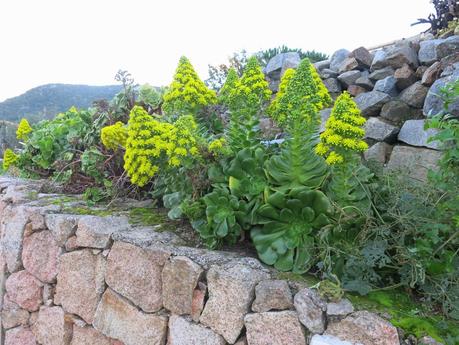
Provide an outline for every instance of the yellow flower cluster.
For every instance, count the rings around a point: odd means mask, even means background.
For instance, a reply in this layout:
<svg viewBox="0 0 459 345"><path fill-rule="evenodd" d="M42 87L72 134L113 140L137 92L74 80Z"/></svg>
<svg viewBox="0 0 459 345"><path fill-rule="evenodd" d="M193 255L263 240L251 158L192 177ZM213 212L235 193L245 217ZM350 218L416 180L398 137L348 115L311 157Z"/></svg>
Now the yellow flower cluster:
<svg viewBox="0 0 459 345"><path fill-rule="evenodd" d="M330 165L339 164L344 162L345 155L357 152L362 152L368 149L368 145L363 139L365 135L365 130L361 127L365 124L366 120L362 115L356 104L351 97L349 93L343 92L337 99L331 113L330 118L326 121L325 130L320 136L321 142L315 147L315 152L319 155L327 157L326 162Z"/></svg>
<svg viewBox="0 0 459 345"><path fill-rule="evenodd" d="M6 172L9 168L9 167L14 165L17 161L19 157L19 156L14 153L11 149L7 149L4 151L3 162L3 168Z"/></svg>
<svg viewBox="0 0 459 345"><path fill-rule="evenodd" d="M231 100L231 93L236 87L239 81L239 78L235 69L234 68L230 68L228 72L226 80L224 84L220 90L218 97L219 102L228 106L230 104Z"/></svg>
<svg viewBox="0 0 459 345"><path fill-rule="evenodd" d="M186 57L182 56L180 59L179 64L176 70L173 81L168 90L163 97L164 101L163 105L163 109L166 113L179 115L183 114L194 113L204 106L216 103L216 95L214 91L208 89L204 83L199 77L190 62Z"/></svg>
<svg viewBox="0 0 459 345"><path fill-rule="evenodd" d="M160 167L179 167L187 156L194 156L200 154L196 145L196 138L195 133L197 126L192 116L182 116L173 124L159 121L147 113L143 108L137 106L132 109L128 126L128 137L126 143L126 151L124 157L124 168L131 179L131 182L141 187L147 184L155 174L159 171Z"/></svg>
<svg viewBox="0 0 459 345"><path fill-rule="evenodd" d="M210 144L209 143L208 150L211 152L217 155L220 154L224 154L226 151L226 139L224 138L214 139Z"/></svg>
<svg viewBox="0 0 459 345"><path fill-rule="evenodd" d="M288 114L280 111L279 102L286 92L287 86L289 82L295 74L295 70L289 67L284 73L282 77L280 82L278 91L275 98L268 107L266 111L269 116L274 120L275 120L278 125L284 125L287 119Z"/></svg>
<svg viewBox="0 0 459 345"><path fill-rule="evenodd" d="M23 118L20 122L17 129L16 134L17 139L20 140L26 140L28 136L28 134L32 132L32 128L27 120L28 119Z"/></svg>
<svg viewBox="0 0 459 345"><path fill-rule="evenodd" d="M310 64L311 74L318 88L317 93L320 99L322 104L321 108L327 107L328 106L332 104L332 99L328 91L319 74L313 64Z"/></svg>
<svg viewBox="0 0 459 345"><path fill-rule="evenodd" d="M122 122L118 121L114 125L106 126L101 129L101 140L104 146L108 149L116 150L120 147L125 147L127 138L128 136L128 132L126 126Z"/></svg>

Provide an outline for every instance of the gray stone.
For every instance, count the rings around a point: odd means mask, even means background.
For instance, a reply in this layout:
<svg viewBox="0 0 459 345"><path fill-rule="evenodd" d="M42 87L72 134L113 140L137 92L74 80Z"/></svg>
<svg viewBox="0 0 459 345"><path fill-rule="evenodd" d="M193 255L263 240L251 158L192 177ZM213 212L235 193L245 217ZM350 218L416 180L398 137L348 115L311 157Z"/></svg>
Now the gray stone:
<svg viewBox="0 0 459 345"><path fill-rule="evenodd" d="M378 91L373 91L360 94L354 99L362 113L363 116L373 116L378 115L383 105L388 102L391 98L388 94Z"/></svg>
<svg viewBox="0 0 459 345"><path fill-rule="evenodd" d="M120 231L112 234L112 238L114 241L118 241L130 243L138 247L146 248L156 243L159 244L164 244L181 245L185 244L183 240L177 235L167 231L155 231L155 227L137 227L127 231Z"/></svg>
<svg viewBox="0 0 459 345"><path fill-rule="evenodd" d="M414 108L422 108L424 104L424 101L427 95L428 89L427 87L422 85L421 82L417 82L401 92L400 96L400 100L403 101L409 105Z"/></svg>
<svg viewBox="0 0 459 345"><path fill-rule="evenodd" d="M324 70L320 71L320 75L322 79L334 78L338 77L339 73L333 70L326 68L328 69L322 69Z"/></svg>
<svg viewBox="0 0 459 345"><path fill-rule="evenodd" d="M341 92L342 90L341 86L337 79L333 78L330 78L323 80L323 82L328 91L333 94L334 93L336 94Z"/></svg>
<svg viewBox="0 0 459 345"><path fill-rule="evenodd" d="M396 79L397 86L399 90L402 90L408 87L414 83L415 83L417 79L414 71L406 64L396 70L394 74L394 78Z"/></svg>
<svg viewBox="0 0 459 345"><path fill-rule="evenodd" d="M424 336L419 340L418 345L444 345L444 344L437 341L431 337L429 336Z"/></svg>
<svg viewBox="0 0 459 345"><path fill-rule="evenodd" d="M36 332L36 337L39 343L45 345L69 345L72 338L73 325L65 316L65 314L61 307L55 306L53 307L41 307L39 312L37 321L35 325Z"/></svg>
<svg viewBox="0 0 459 345"><path fill-rule="evenodd" d="M459 70L455 70L454 73L447 77L436 80L430 88L428 92L424 103L423 112L425 116L432 116L441 113L445 113L444 107L444 103L440 95L440 90L449 83L459 79ZM447 112L455 116L459 116L459 98L458 98L450 104Z"/></svg>
<svg viewBox="0 0 459 345"><path fill-rule="evenodd" d="M126 345L137 345L141 344L158 345L164 345L166 340L168 318L165 316L144 313L133 306L124 298L108 288L103 295L97 309L93 324L94 327L106 336L120 340Z"/></svg>
<svg viewBox="0 0 459 345"><path fill-rule="evenodd" d="M8 329L13 328L19 326L27 326L29 319L29 312L26 310L21 308L15 303L9 299L7 295L5 295L3 303L3 307L1 311L1 324L4 329Z"/></svg>
<svg viewBox="0 0 459 345"><path fill-rule="evenodd" d="M297 311L300 322L311 332L320 334L324 332L325 328L326 320L326 316L325 312L327 306L325 302L321 299L316 291L308 288L304 288L297 293L294 298L294 306Z"/></svg>
<svg viewBox="0 0 459 345"><path fill-rule="evenodd" d="M382 120L378 117L370 117L367 121L364 126L365 132L365 138L372 139L378 141L383 141L391 143L395 140L399 131L399 128Z"/></svg>
<svg viewBox="0 0 459 345"><path fill-rule="evenodd" d="M321 110L319 113L321 119L320 132L321 133L325 131L325 125L327 121L331 114L332 108L328 108Z"/></svg>
<svg viewBox="0 0 459 345"><path fill-rule="evenodd" d="M382 50L377 50L374 55L371 67L370 68L371 71L374 71L382 69L386 67L387 66L386 61L387 55L386 51L381 49Z"/></svg>
<svg viewBox="0 0 459 345"><path fill-rule="evenodd" d="M209 293L209 299L200 318L200 322L224 337L230 343L234 343L238 338L244 325L244 315L248 313L254 297L255 287L261 280L269 279L269 274L259 270L255 270L247 266L239 264L229 264L222 266L212 266L207 274L207 278Z"/></svg>
<svg viewBox="0 0 459 345"><path fill-rule="evenodd" d="M76 244L81 247L99 248L103 249L107 248L110 242L111 234L115 232L129 229L128 217L117 217L111 216L107 217L89 216L84 216L79 219L76 233L77 239Z"/></svg>
<svg viewBox="0 0 459 345"><path fill-rule="evenodd" d="M388 120L393 123L398 125L411 118L412 115L410 107L404 102L399 100L392 100L385 104L384 105L381 110L380 116Z"/></svg>
<svg viewBox="0 0 459 345"><path fill-rule="evenodd" d="M438 169L438 162L441 157L442 153L438 151L425 148L412 147L408 146L394 146L386 170L403 171L415 180L422 181L427 181L427 174L429 169Z"/></svg>
<svg viewBox="0 0 459 345"><path fill-rule="evenodd" d="M416 70L415 75L418 80L422 79L422 78L424 74L428 69L428 67L426 66L419 66Z"/></svg>
<svg viewBox="0 0 459 345"><path fill-rule="evenodd" d="M378 91L383 92L393 97L397 96L398 92L396 84L397 84L397 80L392 76L389 76L385 78L377 81L374 86L374 91Z"/></svg>
<svg viewBox="0 0 459 345"><path fill-rule="evenodd" d="M360 94L363 93L367 92L367 89L364 88L360 86L354 85L350 85L347 89L347 90L349 93L351 95L355 97Z"/></svg>
<svg viewBox="0 0 459 345"><path fill-rule="evenodd" d="M334 52L330 59L330 69L335 70L333 71L338 71L341 64L348 56L349 55L349 51L345 49L341 49L335 52Z"/></svg>
<svg viewBox="0 0 459 345"><path fill-rule="evenodd" d="M294 52L288 52L286 53L281 53L273 57L268 63L264 71L266 75L270 78L275 80L279 80L285 71L289 68L297 68L300 62L300 57L298 53Z"/></svg>
<svg viewBox="0 0 459 345"><path fill-rule="evenodd" d="M420 44L420 49L418 55L420 63L426 65L430 65L439 60L436 48L443 40L439 39L434 39L436 40L429 40L421 41Z"/></svg>
<svg viewBox="0 0 459 345"><path fill-rule="evenodd" d="M363 71L361 77L360 77L355 81L355 85L362 87L369 91L371 91L372 90L374 86L373 82L369 79L369 74L367 71Z"/></svg>
<svg viewBox="0 0 459 345"><path fill-rule="evenodd" d="M225 345L226 341L222 337L211 330L199 324L196 324L183 317L174 315L169 318L169 330L168 345Z"/></svg>
<svg viewBox="0 0 459 345"><path fill-rule="evenodd" d="M337 72L342 73L356 69L359 65L359 64L355 58L349 57L348 57L341 63L339 68Z"/></svg>
<svg viewBox="0 0 459 345"><path fill-rule="evenodd" d="M52 233L56 242L59 246L63 247L68 238L75 234L77 227L77 223L80 216L76 215L64 214L46 214L45 217L45 222L47 227Z"/></svg>
<svg viewBox="0 0 459 345"><path fill-rule="evenodd" d="M385 164L390 156L390 154L392 150L392 146L384 142L377 142L377 143L371 146L368 150L364 152L364 156L365 160L370 161L374 161L378 162L382 164Z"/></svg>
<svg viewBox="0 0 459 345"><path fill-rule="evenodd" d="M9 272L13 273L19 270L22 266L21 257L23 238L25 227L28 221L28 217L24 207L22 206L12 207L14 206L8 206L3 211L0 226L0 232L1 236L0 245Z"/></svg>
<svg viewBox="0 0 459 345"><path fill-rule="evenodd" d="M437 59L441 59L451 54L455 53L459 51L459 36L451 36L440 42L436 47Z"/></svg>
<svg viewBox="0 0 459 345"><path fill-rule="evenodd" d="M272 312L249 314L245 316L245 324L247 332L247 340L249 345L306 345L305 335L296 313L292 311L284 311L280 312Z"/></svg>
<svg viewBox="0 0 459 345"><path fill-rule="evenodd" d="M335 336L343 341L347 341L353 343L359 343L363 345L400 345L400 342L397 329L388 322L375 314L364 311L359 311L350 315L344 319L338 322L333 322L329 324L325 334Z"/></svg>
<svg viewBox="0 0 459 345"><path fill-rule="evenodd" d="M336 337L329 335L320 335L316 334L311 338L310 345L354 345L354 344L347 341L343 341Z"/></svg>
<svg viewBox="0 0 459 345"><path fill-rule="evenodd" d="M346 316L351 313L354 312L354 308L351 302L347 299L342 299L338 302L331 302L327 303L327 316L330 317L341 317ZM378 143L384 145L386 144L384 143Z"/></svg>
<svg viewBox="0 0 459 345"><path fill-rule="evenodd" d="M374 71L369 75L369 78L376 81L379 80L383 79L389 76L393 76L395 72L395 71L392 67L388 66Z"/></svg>
<svg viewBox="0 0 459 345"><path fill-rule="evenodd" d="M388 48L386 54L387 54L385 60L386 66L390 66L394 68L399 68L405 64L407 64L412 68L416 69L419 65L418 56L416 50L408 43L402 43Z"/></svg>
<svg viewBox="0 0 459 345"><path fill-rule="evenodd" d="M442 70L442 66L441 62L437 61L429 67L428 66L427 70L423 73L421 81L422 85L427 86L429 86L433 84L440 74Z"/></svg>
<svg viewBox="0 0 459 345"><path fill-rule="evenodd" d="M256 287L255 292L256 298L252 305L252 310L255 312L266 312L272 310L281 310L290 309L293 305L293 297L289 286L287 282L283 280L264 280L259 283Z"/></svg>
<svg viewBox="0 0 459 345"><path fill-rule="evenodd" d="M437 130L433 129L424 130L425 120L407 120L403 125L398 135L398 140L408 144L412 146L425 147L435 149L439 149L439 142L435 141L431 142L427 142L429 138L437 133Z"/></svg>
<svg viewBox="0 0 459 345"><path fill-rule="evenodd" d="M322 60L324 61L320 61L313 64L317 71L319 71L319 72L330 67L330 60Z"/></svg>
<svg viewBox="0 0 459 345"><path fill-rule="evenodd" d="M349 55L350 57L355 58L355 59L358 63L358 67L361 69L369 69L372 63L373 59L373 57L369 51L364 47L359 47L351 52Z"/></svg>
<svg viewBox="0 0 459 345"><path fill-rule="evenodd" d="M202 268L191 260L186 257L174 257L167 261L162 272L162 295L164 307L169 310L174 314L179 315L188 314L192 314L193 293L203 272Z"/></svg>
<svg viewBox="0 0 459 345"><path fill-rule="evenodd" d="M344 87L347 87L353 84L355 84L356 80L360 78L362 74L362 72L361 71L353 70L352 71L348 71L343 73L338 76L338 80L346 86Z"/></svg>

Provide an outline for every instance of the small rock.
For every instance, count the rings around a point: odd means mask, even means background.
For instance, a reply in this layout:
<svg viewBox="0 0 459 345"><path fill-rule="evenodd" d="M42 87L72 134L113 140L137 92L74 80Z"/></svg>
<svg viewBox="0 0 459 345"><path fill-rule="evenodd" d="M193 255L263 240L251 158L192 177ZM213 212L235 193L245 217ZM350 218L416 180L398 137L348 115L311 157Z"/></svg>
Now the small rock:
<svg viewBox="0 0 459 345"><path fill-rule="evenodd" d="M412 117L411 109L405 102L398 100L392 100L387 103L382 107L380 115L382 118L386 119L395 124L401 124L408 119Z"/></svg>
<svg viewBox="0 0 459 345"><path fill-rule="evenodd" d="M330 317L341 317L346 316L351 313L354 312L354 308L351 302L347 299L342 299L338 302L331 302L327 303L327 316ZM380 143L378 144L386 145L388 145L384 143Z"/></svg>
<svg viewBox="0 0 459 345"><path fill-rule="evenodd" d="M425 147L435 149L439 149L439 144L437 141L429 142L428 139L437 133L437 130L433 129L424 130L425 120L407 120L403 125L398 135L398 140L406 143L412 146Z"/></svg>
<svg viewBox="0 0 459 345"><path fill-rule="evenodd" d="M386 122L385 122L378 117L370 117L367 121L364 126L365 132L365 138L372 139L378 141L384 141L389 143L394 142L396 138L399 131L399 128Z"/></svg>
<svg viewBox="0 0 459 345"><path fill-rule="evenodd" d="M107 260L107 269L105 277L106 282L113 290L127 298L143 310L147 312L154 312L160 310L162 306L162 283L161 272L170 254L163 250L149 250L140 248L131 244L116 241L113 245ZM144 293L148 290L148 294Z"/></svg>
<svg viewBox="0 0 459 345"><path fill-rule="evenodd" d="M427 95L428 89L427 87L422 85L421 82L416 82L416 83L407 88L402 92L400 96L400 100L403 101L409 105L414 108L422 108L424 104L424 101Z"/></svg>
<svg viewBox="0 0 459 345"><path fill-rule="evenodd" d="M361 71L353 70L351 71L345 72L341 74L338 76L338 80L346 87L351 86L349 85L355 84L356 80L360 78L362 74L362 72Z"/></svg>
<svg viewBox="0 0 459 345"><path fill-rule="evenodd" d="M294 306L297 311L300 322L311 332L320 334L324 332L325 328L326 318L325 319L326 303L322 300L321 300L316 291L306 288L304 288L297 293L294 298Z"/></svg>
<svg viewBox="0 0 459 345"><path fill-rule="evenodd" d="M64 312L61 307L54 306L56 307L41 307L38 315L38 319L36 325L36 335L38 342L44 345L69 345L72 338L72 323L66 320Z"/></svg>
<svg viewBox="0 0 459 345"><path fill-rule="evenodd" d="M207 292L207 287L204 283L200 282L198 284L198 288L193 291L193 296L191 308L191 316L193 320L193 321L198 322L204 308L206 292Z"/></svg>
<svg viewBox="0 0 459 345"><path fill-rule="evenodd" d="M74 325L73 328L73 335L71 345L112 345L110 339L106 337L95 329L91 327L81 327Z"/></svg>
<svg viewBox="0 0 459 345"><path fill-rule="evenodd" d="M89 249L85 249L67 253L62 255L59 260L56 290L54 300L55 304L61 305L66 312L75 314L79 316L89 324L92 323L97 306L105 286L104 276L105 272L105 259L100 255L93 255ZM74 293L78 290L78 294Z"/></svg>
<svg viewBox="0 0 459 345"><path fill-rule="evenodd" d="M58 246L64 246L68 238L75 234L77 228L77 224L79 216L66 214L48 214L44 216L47 228L51 231Z"/></svg>
<svg viewBox="0 0 459 345"><path fill-rule="evenodd" d="M331 94L337 94L341 92L342 90L341 86L337 79L333 78L329 78L324 80L323 81L323 82L325 86Z"/></svg>
<svg viewBox="0 0 459 345"><path fill-rule="evenodd" d="M103 295L98 307L94 320L93 326L103 334L109 337L117 339L121 341L126 345L137 345L141 344L164 345L167 333L167 317L144 313L133 306L124 298L108 288Z"/></svg>
<svg viewBox="0 0 459 345"><path fill-rule="evenodd" d="M385 164L390 156L390 154L392 150L392 146L384 142L377 142L377 143L371 146L368 150L364 152L364 157L366 161L370 161L372 160L378 162L382 164Z"/></svg>
<svg viewBox="0 0 459 345"><path fill-rule="evenodd" d="M356 69L359 65L359 64L355 58L349 57L348 57L341 63L339 68L337 72L342 73Z"/></svg>
<svg viewBox="0 0 459 345"><path fill-rule="evenodd" d="M348 57L356 58L355 59L358 63L358 67L361 69L369 69L371 65L373 60L373 56L371 54L367 49L363 47L359 47L351 52Z"/></svg>
<svg viewBox="0 0 459 345"><path fill-rule="evenodd" d="M207 279L209 291L209 298L200 319L201 324L209 327L216 332L224 337L230 343L234 343L239 336L244 325L244 315L248 313L254 297L255 286L261 281L269 278L269 274L260 270L256 270L244 265L238 264L231 263L221 266L212 266L207 273Z"/></svg>
<svg viewBox="0 0 459 345"><path fill-rule="evenodd" d="M350 95L354 96L354 97L360 94L367 92L368 91L364 88L360 86L354 85L350 85L347 89Z"/></svg>
<svg viewBox="0 0 459 345"><path fill-rule="evenodd" d="M349 51L345 49L341 49L335 52L334 52L330 59L330 69L335 70L333 71L338 71L341 64L348 56L349 55Z"/></svg>
<svg viewBox="0 0 459 345"><path fill-rule="evenodd" d="M388 66L374 71L369 75L369 78L376 81L379 80L383 79L389 76L393 76L395 72L395 71L392 67Z"/></svg>
<svg viewBox="0 0 459 345"><path fill-rule="evenodd" d="M168 345L203 345L201 344L210 345L226 345L226 341L222 337L211 330L199 324L195 324L180 316L172 315L169 320L169 330Z"/></svg>
<svg viewBox="0 0 459 345"><path fill-rule="evenodd" d="M418 344L421 345L442 345L444 344L437 341L431 337L427 336L425 336L420 339Z"/></svg>
<svg viewBox="0 0 459 345"><path fill-rule="evenodd" d="M79 219L76 234L77 237L76 244L81 247L85 247L105 249L109 246L111 234L114 232L126 230L129 228L128 217L117 217L111 216L107 217L89 216L84 216Z"/></svg>
<svg viewBox="0 0 459 345"><path fill-rule="evenodd" d="M415 180L422 181L426 181L428 170L431 169L435 170L438 169L438 162L440 159L442 154L438 151L425 148L412 147L408 146L394 146L388 163L387 164L387 170L402 171Z"/></svg>
<svg viewBox="0 0 459 345"><path fill-rule="evenodd" d="M427 69L422 76L421 83L421 84L425 86L429 86L433 84L438 77L442 70L442 65L441 63L437 61L428 68Z"/></svg>
<svg viewBox="0 0 459 345"><path fill-rule="evenodd" d="M416 70L415 75L418 80L422 79L422 77L427 70L428 70L428 67L426 66L419 66Z"/></svg>
<svg viewBox="0 0 459 345"><path fill-rule="evenodd" d="M382 50L377 50L374 55L371 67L370 66L370 71L374 71L382 69L389 65L386 64L387 55L386 51L381 49Z"/></svg>
<svg viewBox="0 0 459 345"><path fill-rule="evenodd" d="M300 55L296 52L288 52L286 53L281 53L273 57L268 63L264 71L266 75L270 78L274 80L280 80L284 72L289 68L297 68L300 62Z"/></svg>
<svg viewBox="0 0 459 345"><path fill-rule="evenodd" d="M62 252L61 248L57 244L53 236L50 231L41 231L24 238L23 245L22 259L25 269L30 273L45 283L50 283L54 282L57 274L57 264L58 258Z"/></svg>
<svg viewBox="0 0 459 345"><path fill-rule="evenodd" d="M336 337L328 335L318 335L316 334L311 338L310 345L353 345L353 344L347 341L343 341Z"/></svg>
<svg viewBox="0 0 459 345"><path fill-rule="evenodd" d="M339 74L339 73L333 70L327 68L322 70L321 69L320 75L322 79L335 78L337 78Z"/></svg>
<svg viewBox="0 0 459 345"><path fill-rule="evenodd" d="M26 327L18 327L6 331L5 336L5 345L37 345L37 343L34 335L30 329Z"/></svg>
<svg viewBox="0 0 459 345"><path fill-rule="evenodd" d="M270 312L251 314L246 315L244 319L247 332L246 333L248 344L253 345L306 345L304 330L302 328L296 313L292 311L283 311L279 312Z"/></svg>
<svg viewBox="0 0 459 345"><path fill-rule="evenodd" d="M369 76L368 72L363 72L361 76L355 82L356 85L364 88L369 91L371 91L372 90L374 86L373 82L369 79L368 74Z"/></svg>
<svg viewBox="0 0 459 345"><path fill-rule="evenodd" d="M272 310L281 310L290 309L293 305L293 297L287 282L283 280L264 280L259 283L256 287L255 292L256 298L252 305L252 310L255 312L266 312Z"/></svg>
<svg viewBox="0 0 459 345"><path fill-rule="evenodd" d="M397 329L389 323L375 314L365 311L359 311L350 315L344 319L338 322L334 322L330 323L326 331L326 335L332 335L344 341L348 341L352 343L360 343L363 345L399 345L400 341L398 336Z"/></svg>
<svg viewBox="0 0 459 345"><path fill-rule="evenodd" d="M72 251L73 251L79 248L79 247L77 244L77 238L76 236L72 236L66 241L65 245L65 249L67 252Z"/></svg>
<svg viewBox="0 0 459 345"><path fill-rule="evenodd" d="M19 305L20 307L29 311L37 311L42 302L42 288L43 284L36 278L26 271L24 270L10 275L6 281L5 285L8 296L9 299Z"/></svg>
<svg viewBox="0 0 459 345"><path fill-rule="evenodd" d="M360 94L354 99L361 111L362 115L367 117L372 116L378 115L383 105L391 99L389 95L385 93L378 91L373 91Z"/></svg>
<svg viewBox="0 0 459 345"><path fill-rule="evenodd" d="M322 60L324 61L320 61L313 64L317 71L321 71L330 67L330 60Z"/></svg>
<svg viewBox="0 0 459 345"><path fill-rule="evenodd" d="M203 272L202 268L191 260L186 257L173 257L166 263L162 272L162 294L164 307L176 315L191 314L192 312L193 293Z"/></svg>
<svg viewBox="0 0 459 345"><path fill-rule="evenodd" d="M26 310L21 308L15 303L10 300L6 294L3 303L3 308L1 312L1 322L4 329L8 329L19 326L27 326L29 319L29 312Z"/></svg>
<svg viewBox="0 0 459 345"><path fill-rule="evenodd" d="M385 78L377 81L374 86L374 91L378 91L383 92L393 97L397 96L398 94L397 85L397 81L394 76L389 76Z"/></svg>
<svg viewBox="0 0 459 345"><path fill-rule="evenodd" d="M414 83L415 83L417 79L414 71L406 64L400 68L396 70L394 74L394 78L396 79L396 83L399 90L402 90L408 87Z"/></svg>

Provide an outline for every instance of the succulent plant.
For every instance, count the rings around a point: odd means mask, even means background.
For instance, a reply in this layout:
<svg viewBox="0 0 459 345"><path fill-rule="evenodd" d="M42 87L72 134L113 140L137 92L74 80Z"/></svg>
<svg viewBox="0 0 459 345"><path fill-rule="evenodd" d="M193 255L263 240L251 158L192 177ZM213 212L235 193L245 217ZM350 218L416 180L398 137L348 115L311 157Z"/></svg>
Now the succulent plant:
<svg viewBox="0 0 459 345"><path fill-rule="evenodd" d="M301 187L285 192L276 192L268 197L265 204L257 211L261 217L261 226L252 229L251 236L261 260L265 263L271 265L282 271L291 271L301 273L306 272L314 263L314 238L318 230L330 223L330 216L333 210L330 202L326 195L317 190L312 190L305 187Z"/></svg>

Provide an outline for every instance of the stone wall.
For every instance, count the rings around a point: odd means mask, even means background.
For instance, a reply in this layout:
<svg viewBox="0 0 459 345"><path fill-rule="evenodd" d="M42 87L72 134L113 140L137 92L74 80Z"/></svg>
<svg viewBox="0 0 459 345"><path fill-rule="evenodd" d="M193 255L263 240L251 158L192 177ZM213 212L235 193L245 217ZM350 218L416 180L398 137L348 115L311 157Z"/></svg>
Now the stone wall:
<svg viewBox="0 0 459 345"><path fill-rule="evenodd" d="M433 134L433 130L424 131L425 118L443 111L443 103L439 96L439 89L449 82L459 79L459 35L435 40L431 35L421 35L407 40L401 40L390 46L371 52L363 47L350 51L343 49L336 51L329 60L316 63L315 65L330 93L335 97L345 90L352 94L363 115L368 118L366 125L366 139L371 145L364 157L368 160L375 160L390 169L398 168L409 169L414 178L425 179L427 170L435 165L441 155L436 142L428 142L428 138ZM273 91L277 91L280 78L287 68L296 68L300 60L298 53L284 53L276 56L268 63L265 72L270 81L270 86ZM450 105L450 112L459 117L459 99ZM326 109L321 112L323 123L328 119L331 109Z"/></svg>
<svg viewBox="0 0 459 345"><path fill-rule="evenodd" d="M335 303L325 301L304 283L276 279L278 273L264 266L256 259L227 252L210 251L186 246L183 240L174 233L161 231L155 226L133 226L123 213L104 216L70 214L81 202L76 198L44 193L45 183L0 178L0 261L1 345L154 345L158 344L181 345L222 345L226 344L273 345L325 345L329 344L400 345L399 331L380 316L364 311L355 311L351 303L345 299Z"/></svg>

